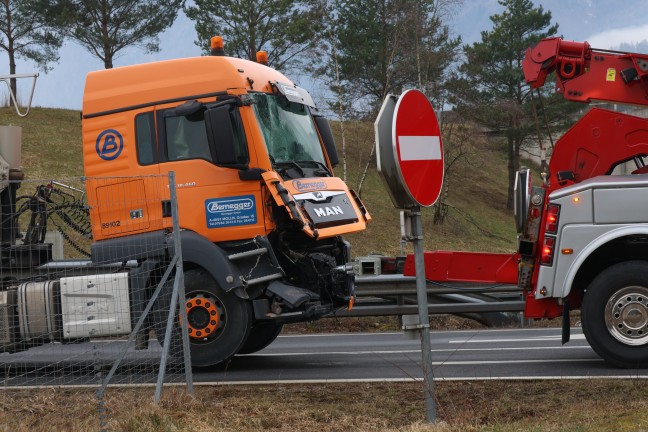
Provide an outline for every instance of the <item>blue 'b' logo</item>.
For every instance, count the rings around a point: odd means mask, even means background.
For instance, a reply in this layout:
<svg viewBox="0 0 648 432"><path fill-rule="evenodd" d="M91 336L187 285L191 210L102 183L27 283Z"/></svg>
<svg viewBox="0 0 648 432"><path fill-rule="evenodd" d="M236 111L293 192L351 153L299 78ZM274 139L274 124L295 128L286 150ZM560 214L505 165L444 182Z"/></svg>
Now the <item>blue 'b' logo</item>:
<svg viewBox="0 0 648 432"><path fill-rule="evenodd" d="M99 157L107 161L116 159L121 153L123 149L123 139L121 134L117 131L113 129L107 129L100 133L96 141L96 151Z"/></svg>

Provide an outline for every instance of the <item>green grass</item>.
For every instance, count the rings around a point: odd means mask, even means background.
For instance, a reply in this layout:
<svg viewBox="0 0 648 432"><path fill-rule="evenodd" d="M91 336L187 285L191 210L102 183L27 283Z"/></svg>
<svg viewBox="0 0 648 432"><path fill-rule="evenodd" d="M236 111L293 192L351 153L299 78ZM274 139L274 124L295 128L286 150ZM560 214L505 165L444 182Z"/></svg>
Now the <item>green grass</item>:
<svg viewBox="0 0 648 432"><path fill-rule="evenodd" d="M422 385L418 383L360 383L319 385L309 384L254 386L198 386L194 397L187 395L183 387L165 389L160 405L152 404L153 388L126 389L110 388L105 398L108 420L107 429L126 432L191 431L311 431L472 432L560 431L567 432L648 431L648 391L642 379L623 380L578 380L436 382L437 426L426 424ZM98 406L91 389L49 389L45 390L6 390L0 393L0 431L61 432L100 430Z"/></svg>
<svg viewBox="0 0 648 432"><path fill-rule="evenodd" d="M453 154L461 148L464 154L445 176L442 196L442 200L450 206L445 222L440 225L434 225L432 208L424 208L422 215L426 250L457 250L507 252L514 251L516 236L513 215L506 208L507 180L506 158L494 144L467 129L454 134L453 139L445 142L446 153ZM349 236L356 257L377 252L387 255L395 255L401 252L399 210L394 208L378 174L374 157L359 193L373 219L366 231ZM373 124L364 123L346 123L347 164L347 184L358 191L360 179L369 159L374 140ZM332 126L339 150L341 145L340 124L333 122ZM335 170L336 176L343 177L343 168L341 163ZM405 245L405 252L411 251L411 245Z"/></svg>
<svg viewBox="0 0 648 432"><path fill-rule="evenodd" d="M83 176L83 169L80 111L40 108L32 108L27 117L22 118L17 116L13 109L3 107L0 111L0 125L22 126L22 164L26 179L59 179Z"/></svg>

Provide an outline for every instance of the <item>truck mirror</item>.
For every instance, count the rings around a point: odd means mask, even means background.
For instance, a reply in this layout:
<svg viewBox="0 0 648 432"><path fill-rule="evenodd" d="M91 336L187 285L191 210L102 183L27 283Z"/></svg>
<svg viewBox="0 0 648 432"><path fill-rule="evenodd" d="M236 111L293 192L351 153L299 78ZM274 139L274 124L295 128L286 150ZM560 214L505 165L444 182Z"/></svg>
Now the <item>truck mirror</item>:
<svg viewBox="0 0 648 432"><path fill-rule="evenodd" d="M207 137L209 142L213 149L215 164L225 166L241 168L241 163L237 158L235 134L230 114L230 106L226 105L216 107L206 110L204 114Z"/></svg>
<svg viewBox="0 0 648 432"><path fill-rule="evenodd" d="M339 162L339 158L337 152L333 136L330 126L327 119L322 116L314 116L315 123L319 133L321 137L330 162L333 167L337 166Z"/></svg>
<svg viewBox="0 0 648 432"><path fill-rule="evenodd" d="M188 101L174 108L166 110L164 113L164 117L190 116L204 109L204 105L196 100Z"/></svg>

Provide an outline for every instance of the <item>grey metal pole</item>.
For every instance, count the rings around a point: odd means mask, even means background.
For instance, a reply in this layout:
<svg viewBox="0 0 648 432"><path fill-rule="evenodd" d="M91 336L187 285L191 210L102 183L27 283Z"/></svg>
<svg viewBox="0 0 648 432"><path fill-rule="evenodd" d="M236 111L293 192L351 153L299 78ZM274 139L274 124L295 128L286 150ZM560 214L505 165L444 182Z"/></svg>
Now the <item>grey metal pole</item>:
<svg viewBox="0 0 648 432"><path fill-rule="evenodd" d="M189 394L193 394L193 380L190 362L188 335L186 328L187 319L184 307L184 283L181 247L179 240L180 236L179 226L179 222L177 214L177 206L176 185L174 172L170 171L168 175L174 232L174 258L176 258L176 274L173 287L171 300L165 333L165 342L163 347L154 400L155 404L159 403L161 395L172 336L172 330L174 325L176 305L179 307L183 325L182 336L184 356L185 374Z"/></svg>
<svg viewBox="0 0 648 432"><path fill-rule="evenodd" d="M181 236L178 212L178 206L175 173L170 170L169 175L170 196L172 209L172 215L174 246L174 253L177 258L176 267L176 276L173 289L178 292L178 305L181 322L181 331L183 351L183 356L185 372L185 378L187 386L187 390L190 395L194 395L192 369L190 351L190 345L188 331L188 320L185 305L186 300L185 291Z"/></svg>
<svg viewBox="0 0 648 432"><path fill-rule="evenodd" d="M424 253L423 237L421 215L420 207L414 207L409 210L412 229L412 238L414 249L415 267L419 320L419 330L421 342L422 358L422 363L424 378L424 390L426 410L426 417L429 423L436 423L436 412L435 389L431 351L430 330L428 310L427 285L425 272Z"/></svg>

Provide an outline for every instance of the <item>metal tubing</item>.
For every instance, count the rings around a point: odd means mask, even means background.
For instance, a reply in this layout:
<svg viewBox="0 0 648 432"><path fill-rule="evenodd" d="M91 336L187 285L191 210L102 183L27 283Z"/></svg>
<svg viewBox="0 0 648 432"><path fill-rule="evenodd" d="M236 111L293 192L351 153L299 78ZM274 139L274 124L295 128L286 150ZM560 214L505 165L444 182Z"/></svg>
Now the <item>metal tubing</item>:
<svg viewBox="0 0 648 432"><path fill-rule="evenodd" d="M425 270L424 253L420 207L413 207L410 211L415 260L415 268L418 304L419 324L419 328L422 351L422 361L424 380L424 389L426 409L426 416L429 423L436 423L436 413L435 390L431 353L430 328L429 321L427 291Z"/></svg>
<svg viewBox="0 0 648 432"><path fill-rule="evenodd" d="M428 304L428 314L434 314L478 313L485 312L519 312L524 310L525 301L504 301L502 302L468 303L432 304ZM351 311L344 309L336 313L336 317L380 316L409 315L416 314L419 308L417 305L370 304L366 305L360 302L355 304Z"/></svg>
<svg viewBox="0 0 648 432"><path fill-rule="evenodd" d="M358 297L369 296L391 296L416 294L416 277L397 275L380 275L378 276L364 276L356 277L355 284L355 292ZM483 285L467 284L443 283L443 286L434 285L433 283L427 282L427 294L484 294L509 292L517 292L522 293L522 289L514 285L505 285L494 287L484 287Z"/></svg>

